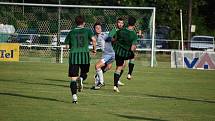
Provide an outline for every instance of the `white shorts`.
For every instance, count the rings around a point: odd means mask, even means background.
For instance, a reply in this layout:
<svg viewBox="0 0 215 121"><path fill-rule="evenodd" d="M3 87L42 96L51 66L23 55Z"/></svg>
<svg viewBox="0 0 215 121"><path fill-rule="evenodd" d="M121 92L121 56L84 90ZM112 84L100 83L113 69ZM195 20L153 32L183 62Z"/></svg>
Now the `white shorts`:
<svg viewBox="0 0 215 121"><path fill-rule="evenodd" d="M101 60L104 64L108 64L112 63L115 59L115 55L113 54L111 55L103 55L101 59Z"/></svg>

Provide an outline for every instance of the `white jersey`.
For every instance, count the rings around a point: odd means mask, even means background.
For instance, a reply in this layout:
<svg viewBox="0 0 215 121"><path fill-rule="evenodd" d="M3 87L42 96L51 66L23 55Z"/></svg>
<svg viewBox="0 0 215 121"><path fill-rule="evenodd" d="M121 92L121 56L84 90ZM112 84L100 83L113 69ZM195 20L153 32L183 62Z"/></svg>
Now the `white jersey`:
<svg viewBox="0 0 215 121"><path fill-rule="evenodd" d="M115 53L113 49L111 41L109 42L105 41L108 37L108 33L105 33L104 32L100 33L97 37L97 48L100 48L103 52L104 56L106 54L110 55L114 55Z"/></svg>

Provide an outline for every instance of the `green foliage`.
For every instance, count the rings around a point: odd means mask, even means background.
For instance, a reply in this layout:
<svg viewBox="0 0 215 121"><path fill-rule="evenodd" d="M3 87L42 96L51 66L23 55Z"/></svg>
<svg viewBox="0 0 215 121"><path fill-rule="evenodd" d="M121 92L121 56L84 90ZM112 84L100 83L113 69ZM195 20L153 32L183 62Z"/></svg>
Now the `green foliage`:
<svg viewBox="0 0 215 121"><path fill-rule="evenodd" d="M156 7L156 26L168 26L172 29L170 39L180 39L180 19L179 10L182 9L183 11L183 21L184 35L184 39L187 39L188 13L188 4L189 0L188 1L180 0L115 0L117 1L90 0L79 1L75 0L61 0L61 4L67 4L86 5L119 6L134 6L147 7L151 6L152 7ZM201 35L205 34L210 35L215 35L215 18L214 0L193 0L192 3L193 4L192 9L192 24L196 25L196 32L192 35ZM1 16L9 15L11 17L5 18L1 21L9 22L16 25L17 20L26 20L22 15L22 11L11 14L10 13L12 9L9 9L9 7L1 6L1 13L0 11ZM29 7L25 6L25 12L30 12L34 11L38 20L43 21L49 19L46 13L55 13L59 10L51 6L49 9L42 8L45 10L40 12L40 9L35 10L34 8ZM82 13L82 11L73 9L71 10L67 9L70 11L61 14L63 19L73 19L75 15ZM58 1L52 0L32 0L31 3L39 3L44 2L42 3L58 4ZM104 16L104 11L103 13L102 8L99 12L97 8L97 10L92 12L93 15ZM95 20L95 17L87 15L87 21L92 22ZM112 18L115 18L114 15L110 15L110 19L106 17L108 22L113 22ZM20 0L13 0L13 2L23 2ZM125 15L126 11L119 13L121 15ZM87 10L83 12L88 15ZM5 10L8 13L4 13Z"/></svg>
<svg viewBox="0 0 215 121"><path fill-rule="evenodd" d="M47 20L48 16L46 15L48 14L40 11L38 12L35 13L35 14L37 18L38 22L39 21Z"/></svg>
<svg viewBox="0 0 215 121"><path fill-rule="evenodd" d="M106 24L111 24L115 23L116 19L117 19L116 16L106 16L104 17Z"/></svg>
<svg viewBox="0 0 215 121"><path fill-rule="evenodd" d="M38 24L37 25L37 21L28 21L28 28L37 28Z"/></svg>
<svg viewBox="0 0 215 121"><path fill-rule="evenodd" d="M53 20L49 22L50 32L51 33L57 33L58 31L58 21L57 20Z"/></svg>
<svg viewBox="0 0 215 121"><path fill-rule="evenodd" d="M15 18L19 20L25 20L25 18L22 13L18 12L15 12L14 15Z"/></svg>
<svg viewBox="0 0 215 121"><path fill-rule="evenodd" d="M180 0L147 0L149 1L141 0L120 0L120 5L127 6L152 6L156 7L156 25L169 26L172 30L170 39L179 39L180 37L180 14L179 10L182 9L183 11L183 15L184 35L185 39L186 39L188 19L188 1ZM197 31L193 34L198 34L196 35L203 34L207 34L215 35L215 24L213 24L215 20L213 15L215 15L215 11L214 8L210 7L211 6L207 4L211 4L215 3L209 0L193 0L192 13L192 20L194 25L195 23ZM211 25L208 25L206 21L207 21L209 17L210 19ZM206 11L201 14L198 13L201 13L200 10L201 9L204 7L202 11ZM211 13L211 15L208 15L207 12ZM209 10L207 7L208 5L210 8ZM213 28L211 30L211 26L212 24Z"/></svg>

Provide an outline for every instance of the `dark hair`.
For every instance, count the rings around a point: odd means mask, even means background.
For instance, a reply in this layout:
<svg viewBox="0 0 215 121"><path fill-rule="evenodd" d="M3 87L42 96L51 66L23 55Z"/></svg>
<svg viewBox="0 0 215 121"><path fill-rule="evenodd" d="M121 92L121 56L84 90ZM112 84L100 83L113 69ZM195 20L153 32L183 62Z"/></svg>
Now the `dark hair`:
<svg viewBox="0 0 215 121"><path fill-rule="evenodd" d="M130 16L128 19L128 26L134 26L136 22L136 19L134 17Z"/></svg>
<svg viewBox="0 0 215 121"><path fill-rule="evenodd" d="M82 16L77 16L75 19L76 26L77 24L78 26L83 24L85 21L84 17Z"/></svg>
<svg viewBox="0 0 215 121"><path fill-rule="evenodd" d="M99 22L96 22L93 27L95 29L96 26L98 25L102 26L103 25Z"/></svg>
<svg viewBox="0 0 215 121"><path fill-rule="evenodd" d="M120 18L117 19L117 23L119 21L124 21L124 19L120 17Z"/></svg>

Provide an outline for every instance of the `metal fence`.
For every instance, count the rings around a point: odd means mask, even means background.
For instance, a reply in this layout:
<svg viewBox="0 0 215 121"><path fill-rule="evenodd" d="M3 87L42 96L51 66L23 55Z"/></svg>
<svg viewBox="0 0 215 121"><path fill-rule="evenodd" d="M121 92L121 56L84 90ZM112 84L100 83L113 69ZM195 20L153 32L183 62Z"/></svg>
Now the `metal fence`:
<svg viewBox="0 0 215 121"><path fill-rule="evenodd" d="M64 43L65 36L71 28L75 26L74 18L79 15L84 15L86 20L86 27L93 29L93 24L97 21L101 22L103 31L109 31L116 27L115 26L116 19L120 17L126 20L130 16L134 16L137 20L137 26L135 31L144 30L147 34L148 39L152 41L153 37L153 30L154 24L152 20L154 8L148 7L130 7L108 6L91 6L69 5L43 4L16 3L10 3L0 2L0 24L7 25L11 25L15 28L14 32L10 31L10 32L7 31L8 27L4 27L4 31L0 31L0 38L1 36L0 42L15 43L20 43L20 60L23 61L62 62L64 62L63 59L66 60L68 56L68 52L64 48Z"/></svg>
<svg viewBox="0 0 215 121"><path fill-rule="evenodd" d="M13 43L20 43L20 61L46 62L61 63L67 62L68 58L68 50L65 50L64 46L64 41L66 36L71 28L75 26L74 18L78 15L84 15L86 19L86 27L91 28L93 31L93 26L96 21L100 21L102 23L102 27L103 31L109 31L115 28L115 23L117 18L121 17L126 20L131 15L137 18L137 24L135 30L137 32L142 30L143 34L138 41L136 56L136 60L140 60L140 63L144 66L150 66L155 65L159 66L170 67L170 54L172 50L180 50L182 46L181 40L168 40L167 38L163 38L157 37L154 24L155 14L153 12L156 8L146 7L128 7L106 6L86 6L64 5L46 4L10 3L0 2L0 42ZM190 50L192 46L192 41L186 41L182 44L184 44L185 50ZM200 47L193 50L213 50L215 48L201 49ZM100 55L92 58L98 59ZM203 44L206 42L198 42ZM212 46L214 47L214 40Z"/></svg>

